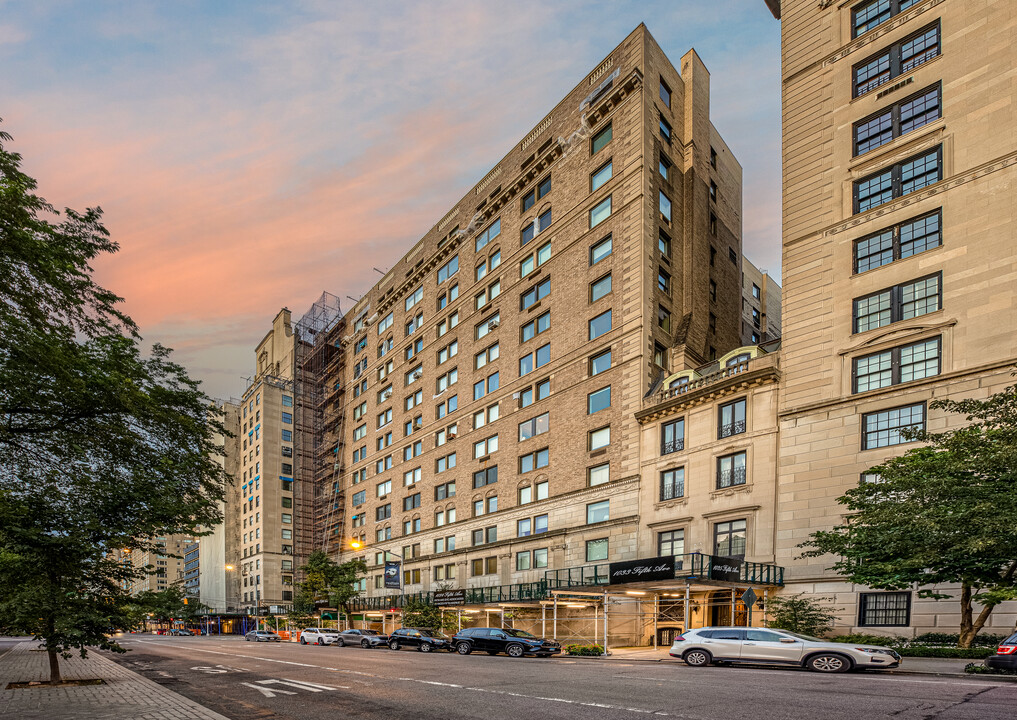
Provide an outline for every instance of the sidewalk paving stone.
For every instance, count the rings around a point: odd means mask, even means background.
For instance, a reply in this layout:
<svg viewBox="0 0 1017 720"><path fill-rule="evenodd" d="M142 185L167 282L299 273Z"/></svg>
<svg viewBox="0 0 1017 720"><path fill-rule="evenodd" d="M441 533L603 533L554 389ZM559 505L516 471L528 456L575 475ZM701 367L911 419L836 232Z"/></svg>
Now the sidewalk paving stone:
<svg viewBox="0 0 1017 720"><path fill-rule="evenodd" d="M98 652L90 651L86 660L76 654L70 659L60 661L63 678L67 680L102 679L105 684L99 685L50 688L45 686L13 690L7 690L8 683L47 680L50 675L47 654L37 649L38 642L22 642L0 657L0 718L26 720L229 720L224 716L212 711L120 665Z"/></svg>

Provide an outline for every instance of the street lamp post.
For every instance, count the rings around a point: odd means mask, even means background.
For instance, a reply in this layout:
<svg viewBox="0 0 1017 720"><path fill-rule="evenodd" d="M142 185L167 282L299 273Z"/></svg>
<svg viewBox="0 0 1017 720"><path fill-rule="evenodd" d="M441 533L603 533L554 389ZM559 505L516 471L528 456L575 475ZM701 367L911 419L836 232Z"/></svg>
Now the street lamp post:
<svg viewBox="0 0 1017 720"><path fill-rule="evenodd" d="M400 601L399 600L400 616L402 617L404 605L405 590L402 577L399 577ZM396 558L400 561L400 571L403 571L402 565L404 564L404 559L402 555L386 550L385 553L386 562L389 555L390 555ZM364 544L360 541L356 539L350 540L350 548L354 550L359 550L364 549Z"/></svg>

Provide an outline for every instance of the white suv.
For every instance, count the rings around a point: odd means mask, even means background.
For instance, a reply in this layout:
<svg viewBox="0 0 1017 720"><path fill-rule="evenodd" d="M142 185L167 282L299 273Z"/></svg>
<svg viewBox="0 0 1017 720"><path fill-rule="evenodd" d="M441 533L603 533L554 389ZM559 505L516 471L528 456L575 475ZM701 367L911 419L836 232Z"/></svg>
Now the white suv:
<svg viewBox="0 0 1017 720"><path fill-rule="evenodd" d="M832 642L789 631L759 628L707 627L687 631L676 637L670 651L671 656L681 658L689 666L700 667L713 663L749 663L806 667L817 672L833 673L866 668L896 668L901 662L901 656L889 647Z"/></svg>
<svg viewBox="0 0 1017 720"><path fill-rule="evenodd" d="M335 644L338 640L339 636L337 630L325 628L304 628L299 635L299 642L304 645L311 643L318 645L328 645Z"/></svg>

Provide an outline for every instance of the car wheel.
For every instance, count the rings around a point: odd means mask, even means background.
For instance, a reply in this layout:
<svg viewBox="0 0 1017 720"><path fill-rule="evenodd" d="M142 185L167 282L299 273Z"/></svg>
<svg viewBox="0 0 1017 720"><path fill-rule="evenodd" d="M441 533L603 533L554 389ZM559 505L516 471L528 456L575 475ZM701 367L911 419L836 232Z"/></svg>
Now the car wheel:
<svg viewBox="0 0 1017 720"><path fill-rule="evenodd" d="M249 642L252 639L249 637L245 636L244 640Z"/></svg>
<svg viewBox="0 0 1017 720"><path fill-rule="evenodd" d="M361 647L365 649L369 649L371 646L370 642L365 639L361 641Z"/></svg>
<svg viewBox="0 0 1017 720"><path fill-rule="evenodd" d="M472 649L468 642L459 642L456 647L456 651L461 655L468 655L471 653Z"/></svg>
<svg viewBox="0 0 1017 720"><path fill-rule="evenodd" d="M400 648L399 642L397 641L393 641L389 643L389 648L392 650L398 651Z"/></svg>
<svg viewBox="0 0 1017 720"><path fill-rule="evenodd" d="M809 669L817 672L828 673L837 673L849 671L851 667L851 662L845 657L841 655L833 653L822 653L814 655L808 659L806 664Z"/></svg>
<svg viewBox="0 0 1017 720"><path fill-rule="evenodd" d="M423 642L419 647L420 652L429 653L433 650L433 646L427 642Z"/></svg>
<svg viewBox="0 0 1017 720"><path fill-rule="evenodd" d="M324 644L322 638L319 637L316 641L315 644L319 646L323 645Z"/></svg>
<svg viewBox="0 0 1017 720"><path fill-rule="evenodd" d="M703 667L709 665L712 659L711 654L704 650L694 649L686 652L682 657L683 661L688 665L694 667Z"/></svg>
<svg viewBox="0 0 1017 720"><path fill-rule="evenodd" d="M333 644L337 646L338 647L344 647L345 645L343 638L339 637L337 637Z"/></svg>
<svg viewBox="0 0 1017 720"><path fill-rule="evenodd" d="M299 641L301 643L299 644L306 645L307 643L307 642L305 638L301 637Z"/></svg>
<svg viewBox="0 0 1017 720"><path fill-rule="evenodd" d="M514 643L509 645L506 649L507 654L511 657L516 658L523 657L525 651L522 645Z"/></svg>

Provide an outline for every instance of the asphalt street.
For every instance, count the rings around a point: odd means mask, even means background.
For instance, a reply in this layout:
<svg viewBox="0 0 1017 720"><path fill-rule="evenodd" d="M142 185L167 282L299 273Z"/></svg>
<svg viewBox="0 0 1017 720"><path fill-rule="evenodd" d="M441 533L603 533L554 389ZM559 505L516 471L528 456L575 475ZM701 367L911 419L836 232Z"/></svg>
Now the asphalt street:
<svg viewBox="0 0 1017 720"><path fill-rule="evenodd" d="M966 678L855 673L827 676L799 670L733 667L690 668L685 665L559 658L546 659L404 651L244 642L242 638L131 636L121 642L130 652L113 658L147 677L234 720L315 720L329 718L542 718L636 718L648 715L699 720L751 717L755 720L872 720L883 717L898 720L1011 720L1017 716L1017 685L979 677Z"/></svg>

